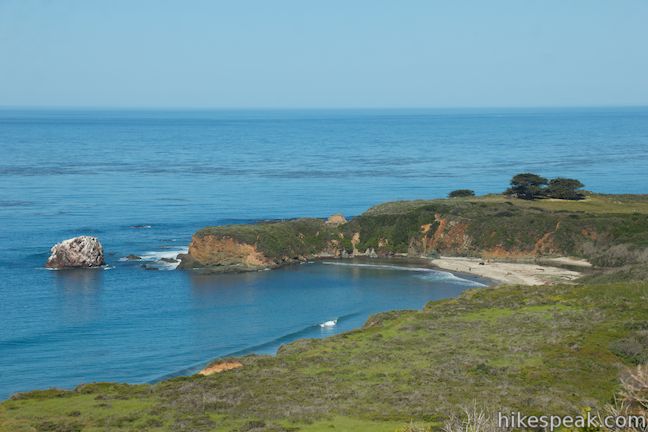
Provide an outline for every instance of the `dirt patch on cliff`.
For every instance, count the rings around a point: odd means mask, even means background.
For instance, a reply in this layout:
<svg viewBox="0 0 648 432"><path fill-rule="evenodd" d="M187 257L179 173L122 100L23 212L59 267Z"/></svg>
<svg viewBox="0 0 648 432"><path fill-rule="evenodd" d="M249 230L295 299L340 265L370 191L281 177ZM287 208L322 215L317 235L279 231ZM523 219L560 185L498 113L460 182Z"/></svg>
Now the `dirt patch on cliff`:
<svg viewBox="0 0 648 432"><path fill-rule="evenodd" d="M447 223L447 219L443 218L437 213L436 215L435 213L435 221L439 223L439 225L435 231L432 238L432 244L435 245L439 244L439 243L444 236Z"/></svg>
<svg viewBox="0 0 648 432"><path fill-rule="evenodd" d="M347 222L346 218L341 214L336 214L329 216L329 217L326 222L328 224L335 225L339 225L346 224Z"/></svg>
<svg viewBox="0 0 648 432"><path fill-rule="evenodd" d="M436 250L448 253L462 253L468 250L472 242L472 238L467 234L468 224L461 221L453 221L442 217L438 214L435 214L435 221L439 224L432 236L427 238L425 246L426 251ZM431 232L431 227L427 227L427 232Z"/></svg>
<svg viewBox="0 0 648 432"><path fill-rule="evenodd" d="M216 373L220 373L225 371L240 368L244 365L238 361L222 361L224 362L219 362L208 366L200 371L199 374L205 376L211 375Z"/></svg>
<svg viewBox="0 0 648 432"><path fill-rule="evenodd" d="M554 240L555 233L559 230L560 226L560 221L558 221L554 230L546 233L539 239L535 242L533 253L534 255L551 254L556 253L558 248L555 247Z"/></svg>
<svg viewBox="0 0 648 432"><path fill-rule="evenodd" d="M355 232L352 237L351 242L353 249L353 253L354 255L358 255L359 253L357 246L360 242L360 234L359 232Z"/></svg>

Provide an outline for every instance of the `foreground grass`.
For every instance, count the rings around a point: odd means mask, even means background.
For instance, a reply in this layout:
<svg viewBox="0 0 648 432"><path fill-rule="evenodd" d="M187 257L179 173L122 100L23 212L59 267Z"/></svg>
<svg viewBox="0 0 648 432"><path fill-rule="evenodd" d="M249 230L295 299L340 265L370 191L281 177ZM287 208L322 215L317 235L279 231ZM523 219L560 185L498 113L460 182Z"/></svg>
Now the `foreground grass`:
<svg viewBox="0 0 648 432"><path fill-rule="evenodd" d="M524 287L513 286L469 291L456 299L430 303L424 310L385 313L370 318L365 328L322 340L301 340L283 347L277 356L250 356L240 359L244 367L208 377L195 376L178 378L155 385L90 384L69 392L52 390L21 395L0 405L0 431L205 431L331 431L393 431L412 421L427 425L438 425L450 414L475 400L494 411L511 409L529 413L575 414L584 406L600 406L611 399L617 389L620 368L647 360L648 282L600 285Z"/></svg>

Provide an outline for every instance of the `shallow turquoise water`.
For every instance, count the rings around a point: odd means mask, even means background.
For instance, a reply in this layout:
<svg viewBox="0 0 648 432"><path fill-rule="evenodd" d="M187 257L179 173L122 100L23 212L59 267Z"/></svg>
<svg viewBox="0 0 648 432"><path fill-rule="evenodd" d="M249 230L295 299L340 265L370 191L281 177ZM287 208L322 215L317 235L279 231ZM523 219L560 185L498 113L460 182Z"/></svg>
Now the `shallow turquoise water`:
<svg viewBox="0 0 648 432"><path fill-rule="evenodd" d="M155 257L176 252L187 245L192 232L205 225L305 216L323 217L338 211L354 216L374 204L388 200L442 196L455 188L471 188L481 193L502 191L513 173L529 170L548 176L578 177L591 189L604 192L646 192L648 157L648 108L633 109L393 111L186 111L182 112L102 111L0 111L0 398L21 390L100 380L143 382L193 370L214 357L239 352L273 352L279 344L299 337L327 335L357 327L373 312L401 308L419 308L428 300L456 295L472 283L450 278L447 274L382 268L306 264L272 272L208 277L173 271L146 271L138 264L119 260L130 253ZM41 269L52 243L80 234L99 235L108 253L109 270L54 272ZM337 326L323 330L318 323L338 318Z"/></svg>

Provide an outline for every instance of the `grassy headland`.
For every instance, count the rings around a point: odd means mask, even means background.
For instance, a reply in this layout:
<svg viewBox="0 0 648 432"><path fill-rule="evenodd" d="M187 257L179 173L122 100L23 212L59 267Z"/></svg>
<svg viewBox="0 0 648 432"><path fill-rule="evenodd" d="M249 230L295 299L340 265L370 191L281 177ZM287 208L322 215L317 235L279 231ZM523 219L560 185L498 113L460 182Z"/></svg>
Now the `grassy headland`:
<svg viewBox="0 0 648 432"><path fill-rule="evenodd" d="M378 205L344 224L328 224L318 219L304 219L248 225L235 225L205 228L195 234L188 254L183 259L183 267L200 267L222 271L255 270L323 256L345 256L374 254L378 256L406 255L417 257L436 256L440 254L490 258L523 259L568 255L587 259L599 267L618 267L648 263L648 196L588 194L585 199L577 201L547 199L530 201L496 196L394 202Z"/></svg>

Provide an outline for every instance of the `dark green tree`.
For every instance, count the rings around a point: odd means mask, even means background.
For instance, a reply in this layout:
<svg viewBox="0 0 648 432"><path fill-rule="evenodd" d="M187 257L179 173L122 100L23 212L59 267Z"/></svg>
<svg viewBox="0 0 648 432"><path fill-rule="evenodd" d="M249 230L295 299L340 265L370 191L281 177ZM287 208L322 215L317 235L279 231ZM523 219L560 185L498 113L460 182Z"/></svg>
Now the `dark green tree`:
<svg viewBox="0 0 648 432"><path fill-rule="evenodd" d="M451 192L448 195L449 198L467 197L471 197L475 196L475 192L473 190L467 189L459 189Z"/></svg>
<svg viewBox="0 0 648 432"><path fill-rule="evenodd" d="M521 173L514 176L510 182L511 187L505 191L505 195L511 195L521 199L531 200L543 197L544 196L545 188L548 183L548 179L532 173Z"/></svg>
<svg viewBox="0 0 648 432"><path fill-rule="evenodd" d="M569 200L579 200L584 199L585 196L581 190L578 190L585 186L579 180L567 178L559 178L551 179L545 191L545 195L550 198Z"/></svg>

